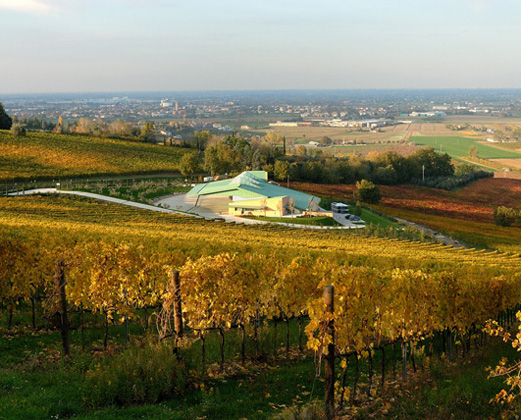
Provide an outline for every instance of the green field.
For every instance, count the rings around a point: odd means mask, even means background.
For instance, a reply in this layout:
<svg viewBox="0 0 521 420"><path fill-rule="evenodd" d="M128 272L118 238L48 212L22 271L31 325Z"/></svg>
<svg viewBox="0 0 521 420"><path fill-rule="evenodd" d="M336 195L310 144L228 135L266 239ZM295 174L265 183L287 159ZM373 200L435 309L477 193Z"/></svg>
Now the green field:
<svg viewBox="0 0 521 420"><path fill-rule="evenodd" d="M362 213L360 217L368 224L372 224L376 226L380 226L384 228L390 228L388 227L397 228L400 226L397 223L393 222L388 219L373 212L367 209L362 208Z"/></svg>
<svg viewBox="0 0 521 420"><path fill-rule="evenodd" d="M412 141L419 145L431 146L437 150L446 153L455 158L462 158L469 155L469 148L472 146L476 146L480 158L485 159L510 159L521 158L521 153L497 148L479 143L477 139L466 138L462 137L411 137L411 141Z"/></svg>
<svg viewBox="0 0 521 420"><path fill-rule="evenodd" d="M173 172L178 170L178 160L188 149L169 147L134 141L85 136L33 132L29 132L26 137L15 137L7 131L0 131L0 182L7 182L28 180L100 175L116 175L161 172Z"/></svg>
<svg viewBox="0 0 521 420"><path fill-rule="evenodd" d="M251 219L265 221L275 223L284 223L304 225L321 226L342 226L332 218L327 216L319 216L317 217L300 217L296 218L280 217L245 217Z"/></svg>

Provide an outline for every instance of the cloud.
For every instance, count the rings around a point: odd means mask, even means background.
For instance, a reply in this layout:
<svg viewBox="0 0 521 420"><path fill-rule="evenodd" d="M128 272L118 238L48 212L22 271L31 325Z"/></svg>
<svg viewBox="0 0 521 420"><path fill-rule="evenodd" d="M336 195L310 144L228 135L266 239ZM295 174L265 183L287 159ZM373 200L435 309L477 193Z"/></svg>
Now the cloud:
<svg viewBox="0 0 521 420"><path fill-rule="evenodd" d="M16 11L34 13L45 13L51 11L52 7L48 4L40 0L0 0L0 9L6 9Z"/></svg>

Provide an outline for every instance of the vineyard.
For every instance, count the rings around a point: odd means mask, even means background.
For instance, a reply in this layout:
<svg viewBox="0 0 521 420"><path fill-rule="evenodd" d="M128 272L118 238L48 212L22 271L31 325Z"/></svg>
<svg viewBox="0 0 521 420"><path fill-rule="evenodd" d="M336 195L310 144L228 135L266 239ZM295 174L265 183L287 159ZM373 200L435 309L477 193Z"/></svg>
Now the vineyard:
<svg viewBox="0 0 521 420"><path fill-rule="evenodd" d="M5 131L0 131L0 182L25 181L41 178L56 179L70 177L112 174L116 175L158 172L170 172L178 170L177 162L184 152L181 148L163 147L135 141L120 140L87 136L77 136L60 134L29 132L26 137L16 137Z"/></svg>
<svg viewBox="0 0 521 420"><path fill-rule="evenodd" d="M217 371L225 372L229 361L228 343L238 337L238 360L243 364L260 354L266 327L274 328L281 323L285 326L282 351L289 358L295 347L302 352L304 343L320 357L336 359L341 371L333 397L337 406L356 404L360 362L367 363L370 372L363 390L371 396L385 385L386 362L395 374L396 361L401 359L403 379L407 378L410 362L414 369L437 349L455 358L457 345L466 354L473 343L481 342L480 328L490 318L499 316L502 323L513 318L513 310L521 299L520 255L450 248L437 244L367 237L355 233L333 232L312 232L272 226L244 226L202 221L184 216L159 214L71 197L34 197L2 198L0 209L0 259L0 301L10 330L17 312L32 308L33 327L37 313L61 332L63 352L74 357L84 346L85 317L94 316L103 319L103 349L110 350L111 330L123 324L125 340L129 342L129 327L143 316L154 340L169 344L176 354L192 354L195 347L199 353L191 375L168 377L173 371L182 372L183 357L172 361L172 372L162 373L160 366L143 370L150 380L169 383L171 389L186 388L183 381L197 383L199 375L207 376L207 341L219 341ZM106 364L86 368L86 379L103 388L83 397L92 406L159 401L163 392L151 393L150 386L141 385L141 367L134 370L136 389L123 396L114 393L112 384L125 383L125 379L117 378ZM323 301L322 289L334 285L334 308ZM352 383L346 381L347 365L357 365ZM70 323L82 334L71 347ZM381 385L377 385L373 369L377 359L381 365L379 372ZM298 329L298 341L289 340L292 326Z"/></svg>
<svg viewBox="0 0 521 420"><path fill-rule="evenodd" d="M446 191L413 185L399 186L381 186L382 196L382 201L374 207L387 214L424 225L438 231L446 233L471 245L475 246L507 252L519 252L521 248L521 230L519 226L505 228L495 225L493 218L494 209L500 205L516 208L521 208L521 184L519 180L495 178L480 180L458 191ZM295 183L294 188L326 198L333 197L337 199L352 200L354 187L349 185L323 185Z"/></svg>

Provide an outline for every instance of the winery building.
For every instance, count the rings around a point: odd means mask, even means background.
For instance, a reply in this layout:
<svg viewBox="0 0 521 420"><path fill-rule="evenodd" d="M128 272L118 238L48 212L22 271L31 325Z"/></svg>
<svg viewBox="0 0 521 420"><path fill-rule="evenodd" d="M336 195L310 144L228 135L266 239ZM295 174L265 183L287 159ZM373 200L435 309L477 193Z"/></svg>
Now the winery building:
<svg viewBox="0 0 521 420"><path fill-rule="evenodd" d="M319 207L320 198L275 184L268 181L268 174L264 171L246 171L233 178L196 185L187 195L197 195L199 199L207 201L213 197L227 205L229 214L238 215L272 216L277 217L292 214L299 214L308 210L317 211Z"/></svg>

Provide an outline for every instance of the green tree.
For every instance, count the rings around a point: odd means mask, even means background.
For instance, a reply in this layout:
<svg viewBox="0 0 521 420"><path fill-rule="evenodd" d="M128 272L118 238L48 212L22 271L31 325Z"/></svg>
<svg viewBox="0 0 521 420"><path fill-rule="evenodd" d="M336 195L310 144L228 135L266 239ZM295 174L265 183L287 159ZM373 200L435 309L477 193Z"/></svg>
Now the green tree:
<svg viewBox="0 0 521 420"><path fill-rule="evenodd" d="M226 144L219 142L214 142L207 147L204 153L204 168L212 175L242 171L242 157L240 152Z"/></svg>
<svg viewBox="0 0 521 420"><path fill-rule="evenodd" d="M363 180L357 182L356 185L357 189L356 196L359 201L367 203L374 204L378 203L381 199L381 193L379 187L373 183L367 180L363 179Z"/></svg>
<svg viewBox="0 0 521 420"><path fill-rule="evenodd" d="M0 101L0 129L8 130L11 128L12 124L12 119L6 112L4 108L2 103Z"/></svg>
<svg viewBox="0 0 521 420"><path fill-rule="evenodd" d="M457 176L469 174L477 171L477 167L473 165L469 164L462 164L455 167L455 173L453 173Z"/></svg>
<svg viewBox="0 0 521 420"><path fill-rule="evenodd" d="M514 209L503 206L498 206L495 210L493 215L496 225L501 226L508 227L515 223L518 218L520 218L520 212Z"/></svg>
<svg viewBox="0 0 521 420"><path fill-rule="evenodd" d="M409 156L408 159L412 165L413 169L413 177L422 178L422 167L425 167L425 177L450 176L454 174L454 168L450 157L447 153L441 154L435 151L435 149L431 147L426 147Z"/></svg>
<svg viewBox="0 0 521 420"><path fill-rule="evenodd" d="M181 158L179 162L179 170L183 176L190 176L194 173L198 171L200 165L199 164L198 153L185 153Z"/></svg>
<svg viewBox="0 0 521 420"><path fill-rule="evenodd" d="M469 157L474 158L478 158L478 151L477 146L473 145L469 147Z"/></svg>
<svg viewBox="0 0 521 420"><path fill-rule="evenodd" d="M274 175L275 179L279 181L283 181L287 179L289 177L290 171L290 167L288 162L284 161L277 160L274 165Z"/></svg>
<svg viewBox="0 0 521 420"><path fill-rule="evenodd" d="M330 145L332 144L332 140L331 138L327 136L323 136L319 141L319 143L325 146Z"/></svg>
<svg viewBox="0 0 521 420"><path fill-rule="evenodd" d="M205 131L195 131L193 136L196 142L196 146L199 151L200 151L205 148L207 144L209 144L212 139L213 136L211 132L207 130L203 130Z"/></svg>
<svg viewBox="0 0 521 420"><path fill-rule="evenodd" d="M17 137L27 136L26 135L26 131L25 127L22 124L16 123L12 125L10 130L11 134Z"/></svg>
<svg viewBox="0 0 521 420"><path fill-rule="evenodd" d="M149 122L145 122L144 126L141 130L140 136L146 140L148 142L153 140L155 132L155 125Z"/></svg>
<svg viewBox="0 0 521 420"><path fill-rule="evenodd" d="M63 133L64 127L63 117L60 115L58 119L58 122L56 128L56 132L59 133Z"/></svg>

